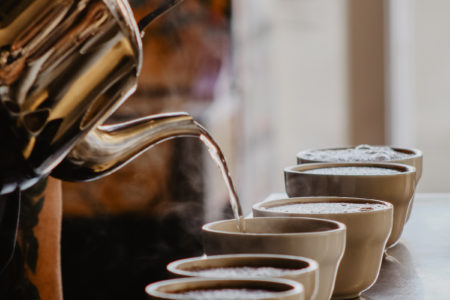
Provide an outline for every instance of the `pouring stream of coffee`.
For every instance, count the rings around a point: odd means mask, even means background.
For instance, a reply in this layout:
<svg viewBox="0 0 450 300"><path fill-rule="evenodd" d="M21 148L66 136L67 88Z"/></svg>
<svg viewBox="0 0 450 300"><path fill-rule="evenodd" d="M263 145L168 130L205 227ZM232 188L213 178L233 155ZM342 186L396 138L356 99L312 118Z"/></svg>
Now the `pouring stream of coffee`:
<svg viewBox="0 0 450 300"><path fill-rule="evenodd" d="M223 178L225 182L230 199L230 203L235 217L238 222L238 230L244 233L245 229L245 224L241 205L234 186L233 182L231 178L225 158L222 152L216 143L205 129L201 125L197 124L201 131L203 131L199 138L204 143L208 150L211 156L216 163L220 170Z"/></svg>

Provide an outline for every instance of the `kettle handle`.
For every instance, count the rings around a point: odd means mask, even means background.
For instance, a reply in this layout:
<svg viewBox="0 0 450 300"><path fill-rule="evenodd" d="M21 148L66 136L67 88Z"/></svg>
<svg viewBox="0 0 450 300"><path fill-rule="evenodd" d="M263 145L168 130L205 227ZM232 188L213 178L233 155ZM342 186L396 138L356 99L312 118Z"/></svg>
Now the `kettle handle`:
<svg viewBox="0 0 450 300"><path fill-rule="evenodd" d="M177 5L184 0L166 0L162 5L158 7L153 11L152 11L142 18L138 23L138 27L141 34L141 38L145 35L145 31L148 27L148 26L152 21L161 16Z"/></svg>

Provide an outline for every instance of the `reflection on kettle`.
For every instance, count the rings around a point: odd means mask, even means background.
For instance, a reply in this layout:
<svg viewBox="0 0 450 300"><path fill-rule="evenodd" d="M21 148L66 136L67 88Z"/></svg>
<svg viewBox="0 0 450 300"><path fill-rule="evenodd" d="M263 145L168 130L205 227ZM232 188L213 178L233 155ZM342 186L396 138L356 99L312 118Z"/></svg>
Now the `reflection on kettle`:
<svg viewBox="0 0 450 300"><path fill-rule="evenodd" d="M17 189L23 190L31 186L41 178L50 174L65 180L91 180L112 172L150 146L168 138L183 135L197 135L195 123L187 113L164 114L115 126L100 126L135 90L142 63L142 49L141 36L149 22L180 1L168 1L141 20L138 28L127 0L86 0L82 1L66 0L2 1L0 5L0 78L0 194L10 193Z"/></svg>

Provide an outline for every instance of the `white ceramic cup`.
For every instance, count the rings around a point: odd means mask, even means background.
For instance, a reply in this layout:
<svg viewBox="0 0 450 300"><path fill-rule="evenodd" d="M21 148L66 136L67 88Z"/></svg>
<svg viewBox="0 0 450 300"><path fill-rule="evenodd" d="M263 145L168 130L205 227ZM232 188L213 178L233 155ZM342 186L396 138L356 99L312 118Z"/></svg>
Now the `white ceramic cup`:
<svg viewBox="0 0 450 300"><path fill-rule="evenodd" d="M305 300L314 300L318 290L318 265L316 261L305 257L271 254L229 254L227 255L216 255L187 258L174 261L167 265L167 270L171 273L178 276L192 277L227 278L252 277L272 277L289 279L297 281L303 285L305 293ZM273 268L278 272L273 274L267 268ZM256 272L257 268L265 268L258 273ZM253 268L254 272L248 269ZM241 272L238 271L241 267Z"/></svg>
<svg viewBox="0 0 450 300"><path fill-rule="evenodd" d="M291 255L307 257L316 260L319 265L319 289L316 300L326 300L331 297L334 286L337 270L345 249L346 226L342 223L330 220L306 218L268 217L266 218L253 218L245 219L245 232L238 231L237 220L225 220L209 223L203 226L202 231L205 251L206 255L241 253L265 253Z"/></svg>
<svg viewBox="0 0 450 300"><path fill-rule="evenodd" d="M166 280L153 283L148 285L145 289L149 299L198 300L202 299L215 300L237 299L276 300L304 300L304 293L303 286L299 283L292 280L276 278L266 279L220 279L198 278L186 278ZM251 290L264 291L269 294L259 296L255 295L250 296L245 294L238 295L236 294L232 297L227 297L223 295L186 295L185 292L200 291L216 291L216 293L221 291L230 289L235 290Z"/></svg>
<svg viewBox="0 0 450 300"><path fill-rule="evenodd" d="M339 299L346 299L358 297L364 291L371 287L378 277L386 244L392 228L393 218L393 205L387 202L369 199L336 197L298 197L266 201L258 203L253 206L253 216L258 217L309 217L330 219L344 223L347 227L347 233L345 253L340 264L332 297ZM306 212L300 212L301 204L316 205L316 209L322 208L320 212L314 212L310 209ZM335 206L327 211L325 205L329 204ZM364 208L350 210L352 205ZM298 209L294 209L294 205L298 205ZM283 208L275 211L276 207ZM343 207L339 212L338 207Z"/></svg>

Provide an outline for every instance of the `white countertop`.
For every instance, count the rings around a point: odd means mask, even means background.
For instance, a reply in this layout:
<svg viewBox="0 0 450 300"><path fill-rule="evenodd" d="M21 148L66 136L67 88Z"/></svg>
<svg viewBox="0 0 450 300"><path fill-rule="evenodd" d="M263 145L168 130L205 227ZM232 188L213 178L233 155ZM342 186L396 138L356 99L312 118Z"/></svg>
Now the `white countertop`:
<svg viewBox="0 0 450 300"><path fill-rule="evenodd" d="M400 242L395 246L387 251L387 256L384 258L378 280L360 299L371 300L379 299L400 300L414 300L418 299L443 300L450 299L450 194L417 194L410 219L405 226Z"/></svg>

